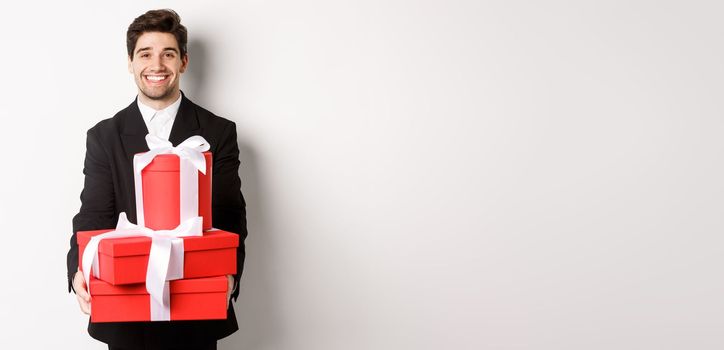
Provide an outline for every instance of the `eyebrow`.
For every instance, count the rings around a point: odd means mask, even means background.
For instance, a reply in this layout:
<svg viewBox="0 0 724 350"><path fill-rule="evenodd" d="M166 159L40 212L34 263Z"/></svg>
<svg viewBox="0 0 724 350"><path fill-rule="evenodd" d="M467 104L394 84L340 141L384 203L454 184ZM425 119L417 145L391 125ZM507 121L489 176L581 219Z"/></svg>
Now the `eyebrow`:
<svg viewBox="0 0 724 350"><path fill-rule="evenodd" d="M144 48L139 48L135 53L137 54L144 51L148 51L152 50L152 47L142 47ZM172 51L178 54L179 52L179 50L177 48L173 47L166 47L168 48L164 48L163 51Z"/></svg>

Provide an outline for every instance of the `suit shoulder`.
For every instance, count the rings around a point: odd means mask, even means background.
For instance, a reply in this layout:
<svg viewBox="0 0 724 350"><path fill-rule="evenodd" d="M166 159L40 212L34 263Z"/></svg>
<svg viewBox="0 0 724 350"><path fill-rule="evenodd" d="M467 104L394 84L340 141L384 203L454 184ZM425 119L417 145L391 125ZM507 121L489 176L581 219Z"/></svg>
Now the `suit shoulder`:
<svg viewBox="0 0 724 350"><path fill-rule="evenodd" d="M118 130L123 123L126 117L129 106L119 111L112 117L101 120L88 130L88 134L92 134L101 137L109 136L114 134L118 134Z"/></svg>
<svg viewBox="0 0 724 350"><path fill-rule="evenodd" d="M234 124L234 122L226 118L217 115L202 107L197 105L197 115L199 116L200 122L214 127L226 127L231 124Z"/></svg>
<svg viewBox="0 0 724 350"><path fill-rule="evenodd" d="M196 110L196 114L199 122L199 126L209 135L215 135L216 137L220 137L228 133L228 130L236 130L236 123L230 120L215 114L205 108L195 104L193 105Z"/></svg>

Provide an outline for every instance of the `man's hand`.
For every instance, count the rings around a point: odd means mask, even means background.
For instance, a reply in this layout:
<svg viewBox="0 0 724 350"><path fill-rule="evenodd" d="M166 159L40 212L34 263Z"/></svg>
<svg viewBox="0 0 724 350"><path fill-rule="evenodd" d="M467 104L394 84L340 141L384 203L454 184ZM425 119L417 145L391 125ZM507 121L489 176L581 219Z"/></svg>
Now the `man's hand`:
<svg viewBox="0 0 724 350"><path fill-rule="evenodd" d="M75 292L81 311L86 314L90 315L91 310L90 297L86 287L86 282L83 275L80 271L77 271L74 277L73 282L73 288ZM232 280L233 283L233 277Z"/></svg>
<svg viewBox="0 0 724 350"><path fill-rule="evenodd" d="M232 291L234 284L234 276L232 275L227 275L228 284L227 295L227 309L228 309L230 301L230 296L231 298Z"/></svg>

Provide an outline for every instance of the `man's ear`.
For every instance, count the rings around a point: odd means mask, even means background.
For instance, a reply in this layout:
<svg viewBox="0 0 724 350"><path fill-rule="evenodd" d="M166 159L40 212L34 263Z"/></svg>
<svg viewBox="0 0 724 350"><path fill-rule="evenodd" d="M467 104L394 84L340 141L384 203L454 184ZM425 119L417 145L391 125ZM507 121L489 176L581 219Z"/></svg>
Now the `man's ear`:
<svg viewBox="0 0 724 350"><path fill-rule="evenodd" d="M188 54L185 54L182 58L182 64L179 70L180 73L184 73L187 68L189 59L188 56Z"/></svg>
<svg viewBox="0 0 724 350"><path fill-rule="evenodd" d="M128 69L129 73L133 74L131 73L133 73L132 60L132 59L129 55L128 58Z"/></svg>

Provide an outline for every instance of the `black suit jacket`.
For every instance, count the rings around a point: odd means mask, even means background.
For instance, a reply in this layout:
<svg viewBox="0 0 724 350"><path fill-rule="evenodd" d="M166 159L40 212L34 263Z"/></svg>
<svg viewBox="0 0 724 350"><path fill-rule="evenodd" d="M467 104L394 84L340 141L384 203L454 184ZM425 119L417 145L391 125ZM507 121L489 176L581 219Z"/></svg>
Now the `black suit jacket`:
<svg viewBox="0 0 724 350"><path fill-rule="evenodd" d="M81 209L73 219L73 232L67 257L69 291L78 266L78 252L76 232L90 230L115 228L120 212L125 212L131 222L136 222L136 215L132 159L136 153L149 151L144 138L148 131L135 101L111 118L101 121L87 132L87 142L84 169L85 181L81 197ZM244 241L247 236L245 202L240 189L241 183L238 175L239 157L235 124L204 109L183 97L169 137L173 145L177 145L190 136L201 135L209 142L213 156L212 205L212 221L214 227L239 234L240 244L237 253L237 269L234 298L238 296L238 283L242 272L245 255ZM88 331L91 336L103 342L119 346L142 346L143 342L156 342L170 346L191 344L216 340L229 335L239 328L230 302L227 320L199 321L100 323L89 323Z"/></svg>

